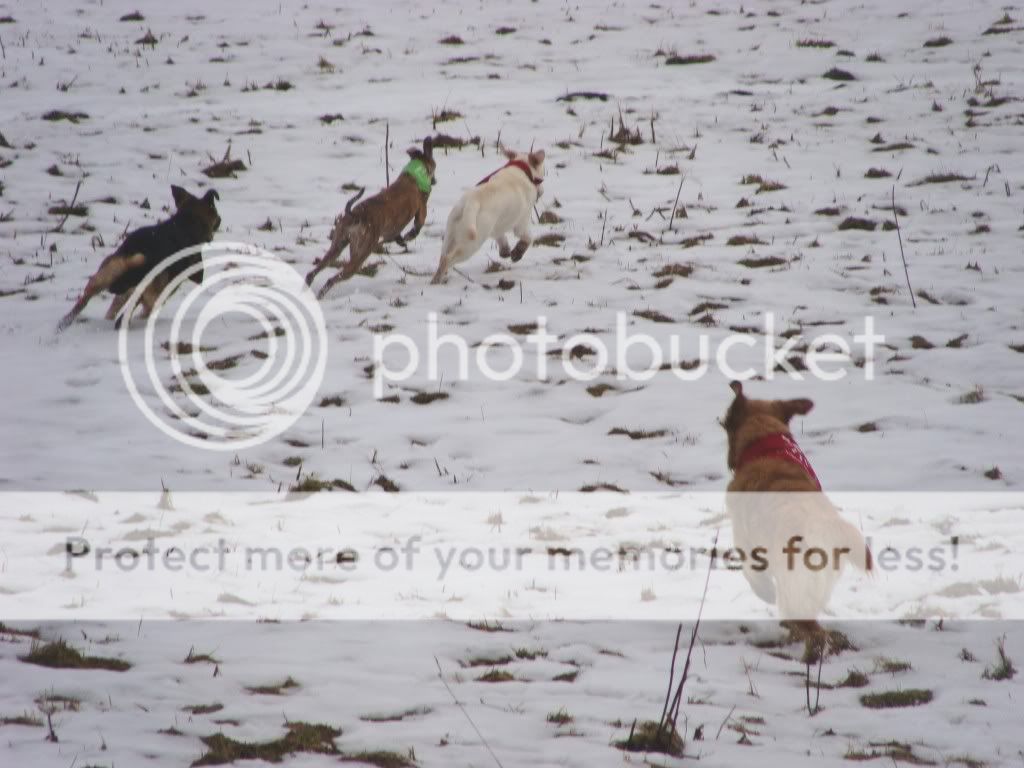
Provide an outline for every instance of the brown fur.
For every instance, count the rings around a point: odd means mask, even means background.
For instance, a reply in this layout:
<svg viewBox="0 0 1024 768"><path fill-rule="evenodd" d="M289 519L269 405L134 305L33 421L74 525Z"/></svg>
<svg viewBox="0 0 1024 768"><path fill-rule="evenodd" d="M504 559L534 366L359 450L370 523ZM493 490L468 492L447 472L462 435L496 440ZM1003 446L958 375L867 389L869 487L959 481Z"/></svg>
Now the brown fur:
<svg viewBox="0 0 1024 768"><path fill-rule="evenodd" d="M767 552L768 567L757 570L745 563L744 574L757 595L768 602L777 602L784 623L806 639L820 642L822 632L815 618L825 607L844 565L851 564L864 571L872 570L872 556L859 530L841 517L836 509L819 489L815 479L800 465L784 459L767 456L753 459L737 468L744 450L762 437L778 433L790 435L789 423L793 416L807 414L813 407L812 401L804 399L766 401L746 399L740 382L730 384L736 396L722 424L728 434L728 465L735 473L728 487L727 507L733 523L735 546L748 555L759 546ZM828 566L821 570L812 570L802 566L802 554L813 547L829 553ZM793 537L802 537L801 549L792 568L784 550Z"/></svg>
<svg viewBox="0 0 1024 768"><path fill-rule="evenodd" d="M203 198L197 198L181 187L171 186L172 194L176 207L175 213L169 218L154 225L135 230L129 234L113 254L105 258L88 282L80 297L69 313L58 324L58 332L67 328L96 294L109 290L116 294L106 314L106 320L114 320L138 284L178 251L210 241L221 222L215 203L219 195L210 189ZM171 264L170 268L161 270L149 284L140 298L144 317L148 317L154 308L162 292L176 275L193 264L201 262L201 256L196 255ZM190 276L197 283L202 281L202 268ZM118 318L117 326L124 318Z"/></svg>
<svg viewBox="0 0 1024 768"><path fill-rule="evenodd" d="M352 207L362 194L362 190L348 202L343 214L338 216L335 221L328 250L306 277L306 285L311 285L316 275L326 267L334 265L345 248L349 247L349 259L340 272L327 281L318 293L318 298L323 298L337 282L349 279L359 271L375 247L382 243L396 242L403 246L418 235L426 219L429 193L423 193L411 177L403 173L389 186L376 195ZM407 150L411 158L421 160L427 168L433 186L436 166L432 152L432 141L429 137L424 140L422 151L415 149ZM414 226L403 236L402 231L411 221Z"/></svg>

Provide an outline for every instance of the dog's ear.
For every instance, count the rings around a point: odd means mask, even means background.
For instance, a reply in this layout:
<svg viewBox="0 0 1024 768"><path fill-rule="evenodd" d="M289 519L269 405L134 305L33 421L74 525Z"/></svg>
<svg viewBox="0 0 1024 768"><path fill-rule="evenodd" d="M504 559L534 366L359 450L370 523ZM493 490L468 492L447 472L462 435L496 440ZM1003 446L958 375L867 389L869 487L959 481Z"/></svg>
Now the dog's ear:
<svg viewBox="0 0 1024 768"><path fill-rule="evenodd" d="M433 141L431 136L427 136L423 142L423 154L428 160L433 158L432 150L433 146Z"/></svg>
<svg viewBox="0 0 1024 768"><path fill-rule="evenodd" d="M418 159L423 160L423 155L418 148L413 147L408 149L407 148L407 153L411 159Z"/></svg>
<svg viewBox="0 0 1024 768"><path fill-rule="evenodd" d="M187 202L195 199L188 191L181 187L173 185L172 184L171 189L173 199L177 208L181 209Z"/></svg>
<svg viewBox="0 0 1024 768"><path fill-rule="evenodd" d="M515 160L518 154L513 150L503 147L501 149L503 153L508 160Z"/></svg>
<svg viewBox="0 0 1024 768"><path fill-rule="evenodd" d="M543 163L545 158L545 151L542 149L529 153L528 158L530 165L536 167Z"/></svg>
<svg viewBox="0 0 1024 768"><path fill-rule="evenodd" d="M209 189L202 199L208 205L213 205L215 201L220 200L219 194L214 189Z"/></svg>
<svg viewBox="0 0 1024 768"><path fill-rule="evenodd" d="M804 415L808 413L812 410L814 403L809 399L803 398L789 400L777 401L777 405L780 411L783 420L788 424L794 415Z"/></svg>
<svg viewBox="0 0 1024 768"><path fill-rule="evenodd" d="M735 395L734 399L727 410L724 420L720 421L721 426L731 435L738 429L745 418L746 412L746 399L744 395L741 382L736 380L730 381L730 387L733 391Z"/></svg>

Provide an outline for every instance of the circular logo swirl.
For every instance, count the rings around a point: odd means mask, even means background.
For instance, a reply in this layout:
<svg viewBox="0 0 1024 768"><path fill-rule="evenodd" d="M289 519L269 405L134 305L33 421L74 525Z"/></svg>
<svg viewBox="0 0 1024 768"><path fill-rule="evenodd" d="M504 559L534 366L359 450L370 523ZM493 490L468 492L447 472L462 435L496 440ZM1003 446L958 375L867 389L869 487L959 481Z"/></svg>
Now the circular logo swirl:
<svg viewBox="0 0 1024 768"><path fill-rule="evenodd" d="M320 305L300 274L277 256L249 244L217 242L178 251L145 277L124 305L118 348L121 371L131 396L144 415L164 433L185 444L212 450L239 450L266 442L290 427L310 405L323 380L327 355L327 333ZM164 323L160 317L168 297L187 280L191 289ZM142 335L130 329L130 318L140 302L153 307ZM145 368L146 394L136 385L136 369Z"/></svg>

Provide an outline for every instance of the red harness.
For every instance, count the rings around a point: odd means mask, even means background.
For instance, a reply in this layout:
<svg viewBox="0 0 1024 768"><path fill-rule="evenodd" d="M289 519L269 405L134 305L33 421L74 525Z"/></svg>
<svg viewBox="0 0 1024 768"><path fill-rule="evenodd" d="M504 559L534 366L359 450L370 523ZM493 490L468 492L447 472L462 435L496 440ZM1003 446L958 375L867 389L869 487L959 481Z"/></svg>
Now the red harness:
<svg viewBox="0 0 1024 768"><path fill-rule="evenodd" d="M535 186L541 185L544 179L536 179L533 175L531 168L526 162L517 159L513 159L497 170L493 172L480 181L476 186L481 186L487 182L498 173L508 167L515 167L523 171Z"/></svg>
<svg viewBox="0 0 1024 768"><path fill-rule="evenodd" d="M791 435L783 433L775 433L760 438L746 448L741 455L736 467L737 471L746 464L757 459L768 458L778 459L798 465L807 473L817 486L818 491L822 490L821 484L808 459Z"/></svg>

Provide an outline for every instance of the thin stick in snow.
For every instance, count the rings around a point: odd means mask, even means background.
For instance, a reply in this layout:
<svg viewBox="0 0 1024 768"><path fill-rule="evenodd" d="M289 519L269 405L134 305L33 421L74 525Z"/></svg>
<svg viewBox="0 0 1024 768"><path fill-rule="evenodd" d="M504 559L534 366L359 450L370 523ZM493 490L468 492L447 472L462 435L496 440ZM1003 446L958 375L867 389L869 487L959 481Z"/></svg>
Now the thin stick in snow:
<svg viewBox="0 0 1024 768"><path fill-rule="evenodd" d="M718 532L716 532L711 549L712 555L710 559L704 587L695 623L692 632L683 668L677 689L668 711L667 716L659 725L658 739L667 725L668 738L670 741L675 731L684 688L687 681L692 657L692 652L696 642L711 575L717 550Z"/></svg>
<svg viewBox="0 0 1024 768"><path fill-rule="evenodd" d="M386 186L390 186L389 157L389 122L386 122L385 143L385 164L386 182Z"/></svg>
<svg viewBox="0 0 1024 768"><path fill-rule="evenodd" d="M74 195L69 205L67 206L65 214L63 218L53 232L61 232L75 205L82 184L82 180L78 180L74 194Z"/></svg>
<svg viewBox="0 0 1024 768"><path fill-rule="evenodd" d="M671 214L669 226L669 230L673 231L673 224L677 208L682 185L685 179L685 174L681 174L680 180Z"/></svg>
<svg viewBox="0 0 1024 768"><path fill-rule="evenodd" d="M673 687L675 667L682 628L681 622L677 628L670 668L670 674L663 710L659 722L664 722L668 709Z"/></svg>
<svg viewBox="0 0 1024 768"><path fill-rule="evenodd" d="M892 211L897 232L902 260L907 284L913 306L916 310L916 300L911 285L907 263L905 257L900 228L899 226L895 200L895 185L892 188Z"/></svg>
<svg viewBox="0 0 1024 768"><path fill-rule="evenodd" d="M502 764L479 729L474 722L462 704L457 698L443 677L443 673L439 661L435 655L434 659L438 669L438 676L444 686L452 698L453 702L458 706L477 735L499 768L503 768Z"/></svg>

